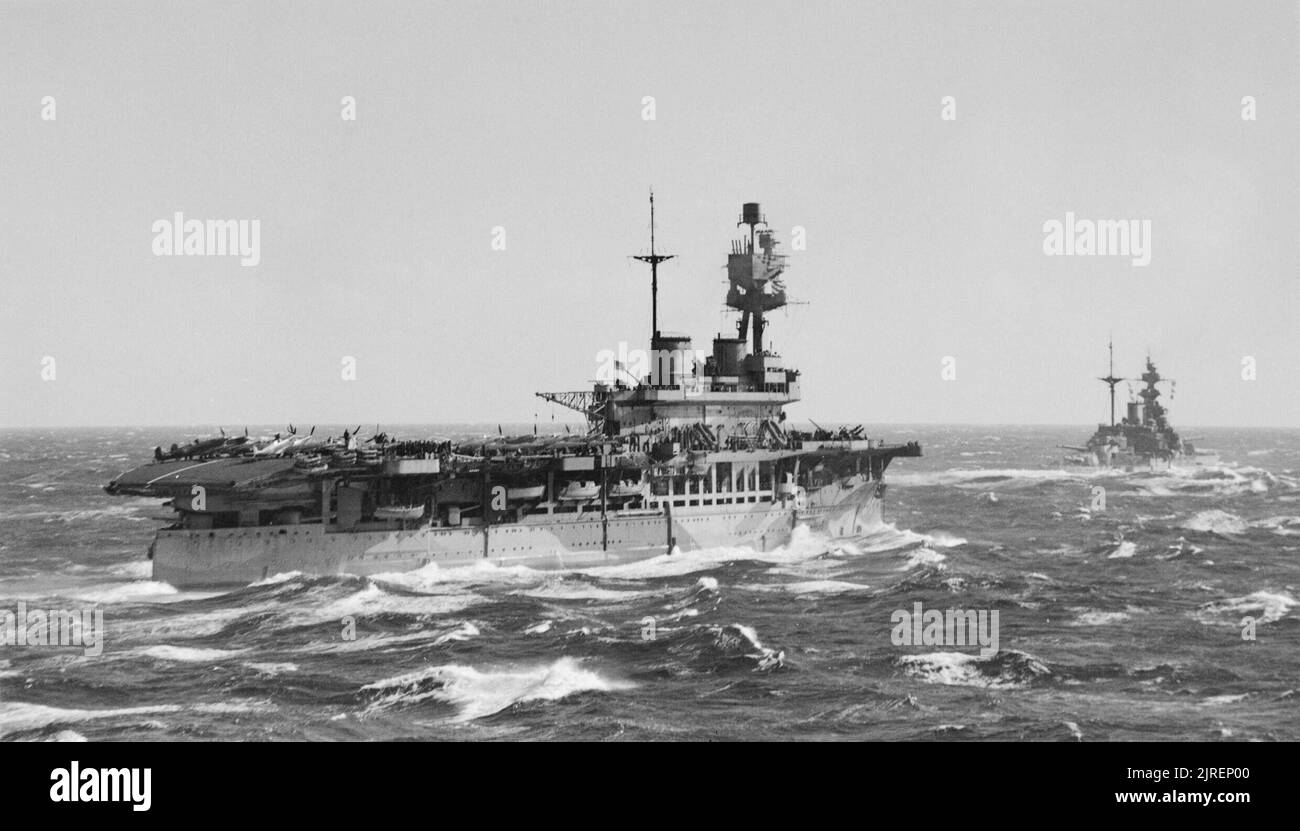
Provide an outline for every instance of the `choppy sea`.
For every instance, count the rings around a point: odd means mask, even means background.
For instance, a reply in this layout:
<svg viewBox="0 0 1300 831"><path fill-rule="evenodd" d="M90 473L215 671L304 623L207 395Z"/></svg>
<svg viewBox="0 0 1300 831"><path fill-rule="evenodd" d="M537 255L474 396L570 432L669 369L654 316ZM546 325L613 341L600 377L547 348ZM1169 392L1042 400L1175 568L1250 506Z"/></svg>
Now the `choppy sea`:
<svg viewBox="0 0 1300 831"><path fill-rule="evenodd" d="M192 438L193 429L0 430L0 615L20 609L103 611L105 638L101 655L71 646L0 645L0 740L747 739L1013 740L1082 741L1153 739L1228 741L1300 739L1300 559L1300 430L1197 430L1220 461L1166 472L1118 474L1064 466L1058 444L1080 444L1089 427L890 426L868 434L923 443L924 458L897 460L889 470L885 525L851 541L833 541L799 530L790 545L765 553L730 547L669 555L639 563L562 573L485 566L362 577L284 574L228 592L188 591L152 580L146 550L163 513L156 500L108 497L101 488L113 475L149 460L153 446ZM895 644L895 613L923 609L998 611L998 652L981 658L978 646ZM402 428L402 437L481 435L493 426ZM1105 488L1105 510L1097 510L1096 487Z"/></svg>

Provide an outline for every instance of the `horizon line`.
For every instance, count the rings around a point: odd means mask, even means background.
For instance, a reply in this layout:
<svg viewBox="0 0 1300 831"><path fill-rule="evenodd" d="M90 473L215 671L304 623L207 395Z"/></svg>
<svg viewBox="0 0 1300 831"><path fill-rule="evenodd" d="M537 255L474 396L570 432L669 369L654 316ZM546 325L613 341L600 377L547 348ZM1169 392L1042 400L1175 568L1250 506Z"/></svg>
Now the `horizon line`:
<svg viewBox="0 0 1300 831"><path fill-rule="evenodd" d="M235 422L71 424L19 425L0 425L0 431L8 430L17 431L52 429L161 429L198 427L239 431L247 426L266 427L280 422L239 421L236 428L225 427ZM825 423L837 426L852 425L898 427L1000 427L1089 428L1092 423L1041 422L983 422L827 421ZM481 420L473 421L380 421L377 426L404 427L466 425L484 425L541 426L541 421ZM1186 424L1178 428L1182 433L1191 430L1235 430L1300 429L1300 425L1278 424L1252 425L1236 425ZM354 421L318 421L314 422L303 422L298 426L347 426ZM585 425L584 420L562 421L557 420L546 423L557 425ZM790 418L789 423L813 425L809 421ZM362 427L377 423L362 421ZM286 423L298 424L297 420Z"/></svg>

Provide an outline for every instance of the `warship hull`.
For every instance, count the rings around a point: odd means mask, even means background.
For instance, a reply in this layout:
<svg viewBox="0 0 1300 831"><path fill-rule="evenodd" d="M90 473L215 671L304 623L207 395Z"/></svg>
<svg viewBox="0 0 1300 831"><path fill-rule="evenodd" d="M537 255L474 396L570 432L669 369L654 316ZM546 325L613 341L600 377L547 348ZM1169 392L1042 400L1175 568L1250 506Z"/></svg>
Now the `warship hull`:
<svg viewBox="0 0 1300 831"><path fill-rule="evenodd" d="M1108 452L1103 448L1099 450L1066 457L1066 462L1075 465L1130 472L1155 471L1166 471L1183 464L1194 463L1191 457L1186 457L1181 453L1174 455L1150 455L1133 453L1123 449Z"/></svg>
<svg viewBox="0 0 1300 831"><path fill-rule="evenodd" d="M283 573L372 575L417 570L428 566L455 567L484 563L548 570L584 568L627 563L667 554L724 546L742 546L765 552L788 543L797 526L837 539L863 534L880 525L885 484L870 479L827 488L800 508L794 500L723 505L673 507L662 511L591 512L564 519L544 515L510 524L365 530L338 530L316 523L293 526L240 527L205 530L167 529L159 531L150 551L154 579L181 588L242 586Z"/></svg>
<svg viewBox="0 0 1300 831"><path fill-rule="evenodd" d="M1131 473L1150 472L1166 472L1183 468L1191 468L1216 464L1220 461L1218 454L1210 451L1195 450L1189 453L1185 452L1164 456L1136 454L1129 452L1118 452L1110 454L1101 451L1066 457L1066 462L1070 464Z"/></svg>

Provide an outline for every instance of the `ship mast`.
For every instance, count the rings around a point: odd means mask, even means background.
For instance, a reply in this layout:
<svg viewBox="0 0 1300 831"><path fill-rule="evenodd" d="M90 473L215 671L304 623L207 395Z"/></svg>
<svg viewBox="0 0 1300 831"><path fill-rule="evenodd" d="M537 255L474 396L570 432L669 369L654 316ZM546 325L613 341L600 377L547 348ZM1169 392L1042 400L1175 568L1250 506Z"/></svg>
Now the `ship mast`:
<svg viewBox="0 0 1300 831"><path fill-rule="evenodd" d="M661 255L656 253L655 244L654 194L651 189L649 198L651 222L650 226L651 244L651 251L649 255L634 255L634 259L649 263L651 267L652 277L652 338L658 338L659 332L657 321L657 264L672 259L676 255Z"/></svg>
<svg viewBox="0 0 1300 831"><path fill-rule="evenodd" d="M1109 365L1108 376L1098 379L1108 384L1110 396L1110 427L1115 427L1115 385L1124 379L1113 376L1113 340L1108 342L1109 356Z"/></svg>

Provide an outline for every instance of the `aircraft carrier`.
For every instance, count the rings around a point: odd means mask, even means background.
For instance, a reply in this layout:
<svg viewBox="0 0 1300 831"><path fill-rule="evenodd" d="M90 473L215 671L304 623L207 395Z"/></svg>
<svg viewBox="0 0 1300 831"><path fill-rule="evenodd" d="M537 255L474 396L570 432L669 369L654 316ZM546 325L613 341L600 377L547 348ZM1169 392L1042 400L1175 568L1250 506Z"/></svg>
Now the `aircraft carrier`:
<svg viewBox="0 0 1300 831"><path fill-rule="evenodd" d="M652 313L649 371L636 375L623 363L589 390L536 394L582 413L588 425L584 435L494 437L475 441L399 440L379 431L363 440L350 430L337 437L299 436L297 430L265 438L218 436L154 449L154 461L119 475L104 488L110 493L167 499L174 516L149 547L154 579L185 588L245 584L283 572L372 574L483 563L559 569L612 564L713 546L750 546L764 551L785 544L799 525L833 537L853 537L880 524L885 470L894 458L920 456L918 443L888 444L856 427L793 429L783 409L801 398L800 374L763 343L768 313L787 304L784 276L787 262L757 203L745 203L727 262L727 306L739 314L735 336L715 336L710 350L695 350L689 337L658 330L658 268L671 257L654 249L654 194L650 195L651 252L636 257L650 266Z"/></svg>

